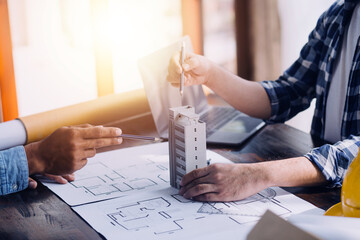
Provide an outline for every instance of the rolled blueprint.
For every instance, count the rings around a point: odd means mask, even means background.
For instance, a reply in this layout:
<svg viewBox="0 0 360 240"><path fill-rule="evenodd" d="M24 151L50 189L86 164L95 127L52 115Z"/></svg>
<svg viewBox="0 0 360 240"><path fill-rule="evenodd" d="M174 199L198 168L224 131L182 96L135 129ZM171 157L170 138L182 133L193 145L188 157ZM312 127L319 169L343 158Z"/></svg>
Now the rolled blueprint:
<svg viewBox="0 0 360 240"><path fill-rule="evenodd" d="M20 118L26 128L27 138L26 143L29 143L40 140L49 135L58 128L63 126L78 125L87 123L95 125L110 125L114 123L146 113L150 112L150 108L143 89L140 89L129 92L109 95L90 101L57 109Z"/></svg>
<svg viewBox="0 0 360 240"><path fill-rule="evenodd" d="M17 146L22 145L24 145L26 141L26 131L24 126L21 121L17 120L13 120L1 123L0 124L0 150L6 149Z"/></svg>

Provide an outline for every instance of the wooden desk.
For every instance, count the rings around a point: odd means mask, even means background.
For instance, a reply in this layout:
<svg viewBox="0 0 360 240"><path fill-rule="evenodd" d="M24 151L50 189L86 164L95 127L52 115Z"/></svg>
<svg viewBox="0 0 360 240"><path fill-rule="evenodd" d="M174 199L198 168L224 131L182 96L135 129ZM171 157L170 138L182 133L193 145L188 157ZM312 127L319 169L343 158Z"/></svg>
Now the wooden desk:
<svg viewBox="0 0 360 240"><path fill-rule="evenodd" d="M0 239L102 239L102 237L97 233L68 206L48 189L40 183L36 190L27 190L6 196L0 197ZM272 160L298 156L304 154L309 150L315 146L309 135L283 124L278 124L265 127L250 140L242 146L233 149L214 147L208 147L211 149L230 159L235 162L251 162ZM330 189L317 187L315 188L287 188L285 189L321 208L326 209L332 205L340 201L340 189ZM141 142L128 140L123 146L129 146L141 144ZM127 133L137 133L135 129L131 132L127 131Z"/></svg>

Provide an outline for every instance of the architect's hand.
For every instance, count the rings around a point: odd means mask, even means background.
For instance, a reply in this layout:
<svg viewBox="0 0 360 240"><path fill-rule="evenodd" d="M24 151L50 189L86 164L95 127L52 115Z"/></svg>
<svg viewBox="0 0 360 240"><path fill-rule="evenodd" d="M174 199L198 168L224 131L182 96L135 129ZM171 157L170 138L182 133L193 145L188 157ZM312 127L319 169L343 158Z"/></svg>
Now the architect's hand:
<svg viewBox="0 0 360 240"><path fill-rule="evenodd" d="M183 67L184 71L184 86L197 85L202 84L206 84L209 80L209 76L211 76L211 71L210 71L213 67L213 63L203 56L190 53L186 53L184 62L181 67L179 61L180 57L180 53L178 52L173 55L169 63L167 81L171 83L173 86L178 87L180 82L180 75Z"/></svg>
<svg viewBox="0 0 360 240"><path fill-rule="evenodd" d="M25 146L25 149L28 160L29 170L29 175L36 174L47 174L64 176L72 173L86 165L87 161L87 158L93 157L96 153L96 148L97 148L120 144L123 140L120 136L121 132L119 128L85 125L70 127L63 127L58 129L49 136L41 141L29 144ZM63 179L56 179L61 181Z"/></svg>
<svg viewBox="0 0 360 240"><path fill-rule="evenodd" d="M279 160L247 164L214 164L207 167L195 170L187 174L182 178L181 185L180 194L187 198L192 198L201 201L230 201L243 199L269 187L278 186L282 187L309 186L321 185L325 183L326 179L318 167L306 158L304 156Z"/></svg>
<svg viewBox="0 0 360 240"><path fill-rule="evenodd" d="M191 198L200 201L230 201L243 199L252 195L268 187L267 178L265 174L263 174L262 169L256 164L214 164L207 167L195 170L187 174L182 178L181 185L182 186L179 192L182 195L186 198Z"/></svg>
<svg viewBox="0 0 360 240"><path fill-rule="evenodd" d="M74 174L69 174L61 176L59 175L44 174L45 177L56 182L61 184L65 184L71 181L74 181L75 179L75 178ZM36 181L32 178L29 177L29 182L28 187L31 189L36 189L37 187L37 181Z"/></svg>

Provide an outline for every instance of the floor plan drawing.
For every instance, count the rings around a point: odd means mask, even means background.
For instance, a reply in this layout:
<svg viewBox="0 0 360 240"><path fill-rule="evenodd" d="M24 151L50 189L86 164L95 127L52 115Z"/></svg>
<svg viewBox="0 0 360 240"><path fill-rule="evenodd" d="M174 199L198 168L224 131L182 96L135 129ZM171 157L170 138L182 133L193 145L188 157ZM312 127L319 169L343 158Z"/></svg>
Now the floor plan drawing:
<svg viewBox="0 0 360 240"><path fill-rule="evenodd" d="M231 202L197 202L184 198L177 194L177 189L169 187L163 189L142 194L134 197L113 199L102 203L97 203L75 207L73 209L96 229L101 232L110 234L104 236L109 239L116 239L116 236L132 237L136 239L144 238L149 239L168 239L170 235L172 239L180 239L186 237L190 237L189 233L201 236L209 234L220 228L227 229L230 225L232 229L244 227L248 224L255 223L263 214L268 208L280 215L287 216L314 208L314 206L294 196L279 188L273 188L267 189L244 200ZM209 228L205 228L202 226L209 226Z"/></svg>
<svg viewBox="0 0 360 240"><path fill-rule="evenodd" d="M102 153L89 160L87 165L75 174L76 180L65 185L44 182L50 189L72 207L78 214L107 239L119 239L119 235L124 239L205 239L233 238L236 231L237 235L245 234L267 209L285 217L316 208L311 204L291 194L280 188L269 188L241 201L223 202L199 202L187 199L178 194L178 189L170 187L168 144L160 143ZM230 163L230 161L214 152L207 150L208 161L212 163Z"/></svg>
<svg viewBox="0 0 360 240"><path fill-rule="evenodd" d="M179 222L185 219L181 217L173 217L171 210L171 203L161 196L156 198L150 199L138 202L129 206L117 208L117 212L107 214L110 219L117 224L122 227L126 230L131 231L139 231L144 228L152 228L155 235L165 234L169 234L182 229L181 225ZM158 218L155 222L154 218ZM159 226L159 221L161 223Z"/></svg>
<svg viewBox="0 0 360 240"><path fill-rule="evenodd" d="M75 173L75 181L65 185L61 185L54 183L44 182L44 184L56 193L66 202L72 206L118 197L124 197L135 193L136 192L149 191L157 188L161 188L169 186L169 176L167 148L162 147L153 151L141 151L141 155L136 157L132 157L137 149L128 149L122 150L123 154L115 158L113 157L112 152L99 154L94 158L89 160L87 166Z"/></svg>
<svg viewBox="0 0 360 240"><path fill-rule="evenodd" d="M111 170L111 172L107 174L94 176L84 176L84 178L79 177L76 181L70 183L73 187L78 188L83 188L83 192L84 191L93 195L93 196L110 195L113 193L122 192L124 193L135 190L140 190L154 186L158 185L159 182L163 182L167 183L168 181L165 175L168 170L165 166L159 165L155 163L154 165L146 164L145 165L147 169L152 168L150 167L159 168L158 171L164 171L164 174L159 174L157 179L153 180L149 178L134 176L128 176L127 172L136 171L135 166L125 168L117 170ZM96 163L94 167L99 170L107 167L100 163Z"/></svg>

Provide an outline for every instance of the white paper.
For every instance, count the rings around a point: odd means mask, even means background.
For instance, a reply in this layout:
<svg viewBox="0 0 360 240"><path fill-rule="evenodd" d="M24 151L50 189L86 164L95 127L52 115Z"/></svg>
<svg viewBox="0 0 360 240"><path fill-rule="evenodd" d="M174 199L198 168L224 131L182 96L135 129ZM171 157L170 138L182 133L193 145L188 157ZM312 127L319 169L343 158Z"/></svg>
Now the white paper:
<svg viewBox="0 0 360 240"><path fill-rule="evenodd" d="M170 185L169 180L169 165L168 142L123 149L97 154L94 158L90 158L87 165L83 168L75 173L75 181L69 183L64 185L46 181L42 178L42 183L64 200L68 205L73 206L118 197L122 197L138 193L151 191L168 187ZM230 163L232 162L211 151L207 151L207 157L212 163L219 162L225 162Z"/></svg>
<svg viewBox="0 0 360 240"><path fill-rule="evenodd" d="M82 204L118 197L122 197L135 194L137 192L142 192L151 191L158 188L169 187L169 168L168 143L159 143L143 146L111 151L97 154L94 158L88 159L88 164L83 168L75 173L75 181L69 183L64 185L62 184L43 182L46 186L71 206Z"/></svg>
<svg viewBox="0 0 360 240"><path fill-rule="evenodd" d="M196 202L185 199L179 195L177 189L170 187L169 181L168 158L168 143L160 143L107 152L98 154L94 158L89 160L89 164L76 173L76 181L64 185L45 183L48 187L66 202L85 220L96 230L108 239L119 239L119 237L126 239L182 239L186 237L193 239L219 239L219 233L227 239L244 239L251 226L255 224L268 208L277 214L285 217L317 208L309 203L279 188L269 188L242 201L226 202ZM212 163L221 162L231 164L229 160L214 152L207 150L207 157Z"/></svg>
<svg viewBox="0 0 360 240"><path fill-rule="evenodd" d="M301 214L299 215L295 215L288 218L288 221L300 228L322 239L327 240L336 240L340 239L345 240L360 239L360 219L358 218L341 217L327 216L322 216L310 214Z"/></svg>
<svg viewBox="0 0 360 240"><path fill-rule="evenodd" d="M314 206L279 188L271 188L242 201L210 203L195 202L185 199L177 194L177 190L168 186L167 188L139 194L131 197L114 199L98 203L88 204L72 208L93 227L97 231L104 235L108 239L118 239L120 235L123 239L183 239L185 238L196 239L203 237L207 239L218 239L215 234L221 232L224 239L240 239L246 236L233 235L235 229L241 233L240 229L244 228L243 231L248 232L248 223L251 226L258 221L268 208L279 215L287 216L305 211L314 208Z"/></svg>

